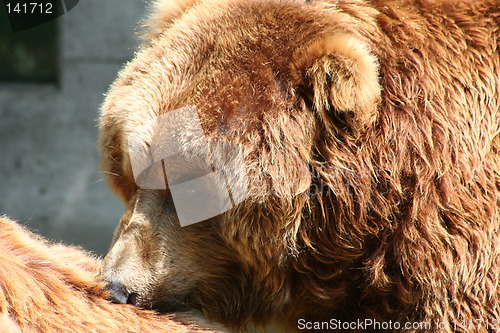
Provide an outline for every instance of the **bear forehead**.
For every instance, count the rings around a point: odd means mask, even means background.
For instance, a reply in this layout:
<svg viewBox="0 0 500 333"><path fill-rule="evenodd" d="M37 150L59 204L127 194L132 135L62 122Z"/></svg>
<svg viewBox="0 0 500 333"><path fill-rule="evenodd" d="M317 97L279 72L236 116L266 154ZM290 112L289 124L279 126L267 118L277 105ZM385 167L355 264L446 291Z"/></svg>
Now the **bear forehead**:
<svg viewBox="0 0 500 333"><path fill-rule="evenodd" d="M330 14L335 11L341 13L332 5L327 5L323 3L308 4L304 1L282 0L244 0L218 1L211 0L199 2L165 28L163 36L173 41L173 45L195 45L199 48L209 48L231 52L237 54L243 51L253 50L260 53L281 54L288 48L294 48L324 30L333 28L337 25L332 20Z"/></svg>
<svg viewBox="0 0 500 333"><path fill-rule="evenodd" d="M113 88L116 93L108 102L112 107L107 116L117 116L121 119L122 141L126 142L131 133L137 134L137 127L144 127L142 139L147 144L150 140L152 130L144 126L160 115L190 105L197 107L202 125L208 136L215 137L222 136L232 142L240 142L246 138L261 136L262 124L271 119L287 122L293 114L301 111L297 108L296 83L292 73L292 64L295 52L308 46L311 42L323 39L340 31L353 33L359 18L346 14L334 5L321 2L258 0L208 1L194 5L171 23L166 22L163 32L143 46L135 58L121 73Z"/></svg>
<svg viewBox="0 0 500 333"><path fill-rule="evenodd" d="M293 99L293 84L290 72L290 66L295 49L332 29L317 7L303 8L301 3L296 1L207 1L191 9L179 18L148 46L127 66L117 84L127 90L124 103L130 103L125 108L136 113L142 113L141 119L151 119L157 115L189 105L196 105L201 113L211 113L202 119L206 127L220 133L241 130L241 125L249 126L257 120L263 112L275 112L292 109ZM312 11L319 19L312 20Z"/></svg>

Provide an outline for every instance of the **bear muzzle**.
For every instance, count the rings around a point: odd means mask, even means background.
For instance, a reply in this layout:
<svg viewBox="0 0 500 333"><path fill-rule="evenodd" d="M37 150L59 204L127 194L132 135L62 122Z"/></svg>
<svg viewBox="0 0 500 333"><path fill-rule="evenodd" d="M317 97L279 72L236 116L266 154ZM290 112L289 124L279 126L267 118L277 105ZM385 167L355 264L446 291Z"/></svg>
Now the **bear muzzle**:
<svg viewBox="0 0 500 333"><path fill-rule="evenodd" d="M122 304L128 304L137 305L138 293L128 291L125 286L121 283L117 281L109 281L106 286L106 288L110 294L110 299L113 303Z"/></svg>

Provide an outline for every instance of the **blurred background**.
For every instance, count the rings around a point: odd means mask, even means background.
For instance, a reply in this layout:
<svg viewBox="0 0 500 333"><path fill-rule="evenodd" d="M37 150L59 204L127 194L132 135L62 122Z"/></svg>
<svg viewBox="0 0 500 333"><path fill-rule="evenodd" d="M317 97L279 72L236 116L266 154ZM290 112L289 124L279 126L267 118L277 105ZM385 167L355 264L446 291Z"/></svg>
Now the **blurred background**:
<svg viewBox="0 0 500 333"><path fill-rule="evenodd" d="M99 170L99 159L97 149L97 121L100 105L108 88L124 63L131 59L138 44L137 31L138 23L145 13L146 4L138 0L83 0L67 13L54 21L24 31L13 33L10 28L4 5L0 10L0 215L6 215L28 226L32 230L54 240L82 246L100 255L105 254L111 241L113 231L123 211L123 205L109 190Z"/></svg>

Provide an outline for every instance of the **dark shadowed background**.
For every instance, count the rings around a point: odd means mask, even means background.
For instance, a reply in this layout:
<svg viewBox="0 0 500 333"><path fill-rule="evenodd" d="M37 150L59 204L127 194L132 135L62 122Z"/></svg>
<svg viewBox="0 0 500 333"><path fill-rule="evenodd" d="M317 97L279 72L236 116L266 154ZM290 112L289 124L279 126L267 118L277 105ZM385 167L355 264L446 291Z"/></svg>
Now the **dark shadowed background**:
<svg viewBox="0 0 500 333"><path fill-rule="evenodd" d="M136 36L138 22L145 13L145 3L138 0L82 0L71 11L54 21L35 28L15 33L11 32L2 1L0 11L0 213L26 224L33 230L52 239L80 245L99 254L104 254L107 250L115 227L123 210L122 204L108 189L99 168L98 154L96 146L98 109L108 86L126 61L130 60L138 43Z"/></svg>

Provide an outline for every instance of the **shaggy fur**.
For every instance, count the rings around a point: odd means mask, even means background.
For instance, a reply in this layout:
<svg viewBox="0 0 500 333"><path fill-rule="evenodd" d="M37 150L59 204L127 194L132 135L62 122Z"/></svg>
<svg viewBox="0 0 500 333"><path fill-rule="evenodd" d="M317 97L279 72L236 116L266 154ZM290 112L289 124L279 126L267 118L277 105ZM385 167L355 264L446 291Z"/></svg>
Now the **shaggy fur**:
<svg viewBox="0 0 500 333"><path fill-rule="evenodd" d="M153 312L142 310L126 305L115 305L104 299L108 295L104 288L104 283L97 279L100 262L80 249L59 244L50 244L15 223L5 218L0 218L0 329L1 333L88 332L117 332L221 332L203 321L183 314L159 316Z"/></svg>
<svg viewBox="0 0 500 333"><path fill-rule="evenodd" d="M186 12L169 12L169 1L159 1L162 12L156 14L144 46L115 82L103 104L100 131L102 165L111 186L128 207L115 235L114 244L103 264L104 278L138 295L136 302L139 306L168 310L192 307L203 309L210 316L238 329L252 322L264 326L274 322L286 332L296 329L299 318L312 321L372 319L389 322L432 322L429 332L492 332L482 320L492 323L500 317L500 170L500 2L496 0L452 1L424 0L347 0L315 1L287 0L208 0L185 3ZM154 191L137 188L132 174L127 143L130 135L140 135L145 148L152 142L150 123L156 116L187 105L196 105L208 139L229 141L242 146L250 191L244 203L215 218L181 229L168 191ZM178 137L187 160L197 152L188 129ZM472 330L455 323L476 323Z"/></svg>

